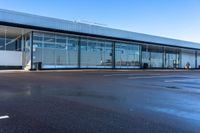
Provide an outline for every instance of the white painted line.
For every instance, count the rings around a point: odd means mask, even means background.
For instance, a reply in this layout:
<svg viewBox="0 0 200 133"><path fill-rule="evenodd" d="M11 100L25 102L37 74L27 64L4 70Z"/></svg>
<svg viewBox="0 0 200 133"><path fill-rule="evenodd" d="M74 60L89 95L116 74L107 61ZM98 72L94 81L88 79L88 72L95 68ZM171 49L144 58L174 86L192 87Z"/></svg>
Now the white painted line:
<svg viewBox="0 0 200 133"><path fill-rule="evenodd" d="M197 80L199 81L200 79L198 78L191 78L189 79L184 79L180 80L182 79L178 80L166 80L163 82L187 82L188 80L188 82L192 81Z"/></svg>
<svg viewBox="0 0 200 133"><path fill-rule="evenodd" d="M117 76L136 76L134 75L141 76L147 76L145 75L150 76L160 76L162 74L111 74L107 75L103 75L106 77Z"/></svg>
<svg viewBox="0 0 200 133"><path fill-rule="evenodd" d="M180 76L171 75L161 76L157 75L159 76L151 76L137 77L128 77L128 79L143 79L156 78L169 78L170 77L175 78L180 77ZM189 78L191 77L185 76L181 76L181 79L182 78Z"/></svg>
<svg viewBox="0 0 200 133"><path fill-rule="evenodd" d="M0 120L3 119L8 119L10 117L7 115L3 116L0 116Z"/></svg>
<svg viewBox="0 0 200 133"><path fill-rule="evenodd" d="M108 75L104 75L105 77L116 76L126 76L135 75L133 74L110 74Z"/></svg>
<svg viewBox="0 0 200 133"><path fill-rule="evenodd" d="M154 78L156 76L150 76L146 77L128 77L128 79L145 79ZM158 77L157 75L156 77Z"/></svg>

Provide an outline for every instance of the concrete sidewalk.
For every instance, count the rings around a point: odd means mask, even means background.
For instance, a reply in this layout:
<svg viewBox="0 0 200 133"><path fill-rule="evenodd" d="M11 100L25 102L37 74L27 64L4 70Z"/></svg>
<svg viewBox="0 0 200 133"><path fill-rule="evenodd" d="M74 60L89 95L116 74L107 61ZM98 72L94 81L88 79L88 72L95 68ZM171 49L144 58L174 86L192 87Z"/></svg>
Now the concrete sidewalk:
<svg viewBox="0 0 200 133"><path fill-rule="evenodd" d="M30 70L32 71L24 70L0 70L0 73L18 73L33 72L191 72L195 71L196 72L200 72L200 69L188 69L190 70L184 69L131 69L133 70L129 69L128 70L118 69L67 69L69 70L65 69L67 70Z"/></svg>

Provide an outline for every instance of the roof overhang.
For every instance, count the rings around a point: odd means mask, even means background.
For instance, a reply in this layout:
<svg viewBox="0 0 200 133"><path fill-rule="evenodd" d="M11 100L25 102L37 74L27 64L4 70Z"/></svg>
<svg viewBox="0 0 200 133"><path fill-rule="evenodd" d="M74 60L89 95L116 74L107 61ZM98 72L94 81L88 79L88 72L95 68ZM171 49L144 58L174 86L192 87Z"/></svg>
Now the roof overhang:
<svg viewBox="0 0 200 133"><path fill-rule="evenodd" d="M76 22L46 17L29 14L12 11L0 9L0 25L16 26L19 27L34 29L51 31L56 32L75 34L85 35L92 36L100 37L130 41L145 42L145 43L162 45L176 47L194 49L200 49L200 44L192 42L173 39L144 34L126 31L120 30L104 27L93 25Z"/></svg>

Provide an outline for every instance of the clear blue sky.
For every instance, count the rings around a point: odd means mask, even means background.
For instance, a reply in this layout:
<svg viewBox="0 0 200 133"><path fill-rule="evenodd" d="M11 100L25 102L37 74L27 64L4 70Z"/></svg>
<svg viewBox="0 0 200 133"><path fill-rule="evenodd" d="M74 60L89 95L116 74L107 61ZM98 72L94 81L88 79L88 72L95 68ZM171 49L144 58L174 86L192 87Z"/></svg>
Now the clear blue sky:
<svg viewBox="0 0 200 133"><path fill-rule="evenodd" d="M40 15L58 18L69 20L83 21L87 21L105 24L109 27L126 30L143 33L179 39L191 41L198 42L200 43L200 0L0 0L0 8L30 13Z"/></svg>

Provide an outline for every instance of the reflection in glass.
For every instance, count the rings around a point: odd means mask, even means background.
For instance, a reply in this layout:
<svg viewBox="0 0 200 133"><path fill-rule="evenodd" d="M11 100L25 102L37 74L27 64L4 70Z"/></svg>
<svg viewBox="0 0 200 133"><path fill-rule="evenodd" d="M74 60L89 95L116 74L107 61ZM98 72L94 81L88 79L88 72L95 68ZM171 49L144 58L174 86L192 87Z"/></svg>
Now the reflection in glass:
<svg viewBox="0 0 200 133"><path fill-rule="evenodd" d="M0 26L0 50L15 51L21 51L22 42L23 41L22 38L24 34L22 34L23 29L10 27L5 26L4 28L4 26Z"/></svg>
<svg viewBox="0 0 200 133"><path fill-rule="evenodd" d="M73 37L65 36L61 35L51 34L42 33L34 32L33 37L33 63L42 62L42 67L45 68L77 68L78 66L78 39Z"/></svg>
<svg viewBox="0 0 200 133"><path fill-rule="evenodd" d="M116 68L138 68L140 66L139 59L139 46L137 45L132 44L120 43L116 43L115 48L115 64Z"/></svg>
<svg viewBox="0 0 200 133"><path fill-rule="evenodd" d="M33 32L33 68L35 68L35 63L41 62L43 68L78 68L79 66L78 60L80 51L80 68L111 68L115 65L116 68L140 68L140 52L142 59L142 66L148 66L148 68L185 68L186 64L189 64L191 68L195 68L196 64L195 51L182 49L182 52L176 48L156 46L157 45L144 45L143 44L141 53L140 51L141 46L134 43L125 43L115 42L115 53L113 56L113 51L114 43L110 41L105 41L96 39L82 38L78 39L78 38L67 35L63 35L51 33ZM0 36L0 49L5 49L5 38ZM200 53L198 53L197 60L197 66L200 66ZM14 43L17 44L21 42L19 37L19 39L15 40ZM12 47L6 47L8 48L12 49ZM9 42L9 38L6 40ZM79 45L79 40L80 42L80 48ZM115 59L115 62L112 60Z"/></svg>
<svg viewBox="0 0 200 133"><path fill-rule="evenodd" d="M188 64L189 66L189 68L195 68L195 51L191 50L188 50L182 49L182 68L186 68L187 66Z"/></svg>
<svg viewBox="0 0 200 133"><path fill-rule="evenodd" d="M112 68L112 43L110 42L96 40L90 39L81 39L81 67L84 68Z"/></svg>
<svg viewBox="0 0 200 133"><path fill-rule="evenodd" d="M152 52L150 53L151 59L150 63L151 62L150 66L153 68L162 68L163 62L163 53L158 53L160 52L156 53L158 52Z"/></svg>
<svg viewBox="0 0 200 133"><path fill-rule="evenodd" d="M150 46L142 46L142 63L144 68L145 63L147 67L148 65L148 68L162 68L163 66L163 51L162 47Z"/></svg>

